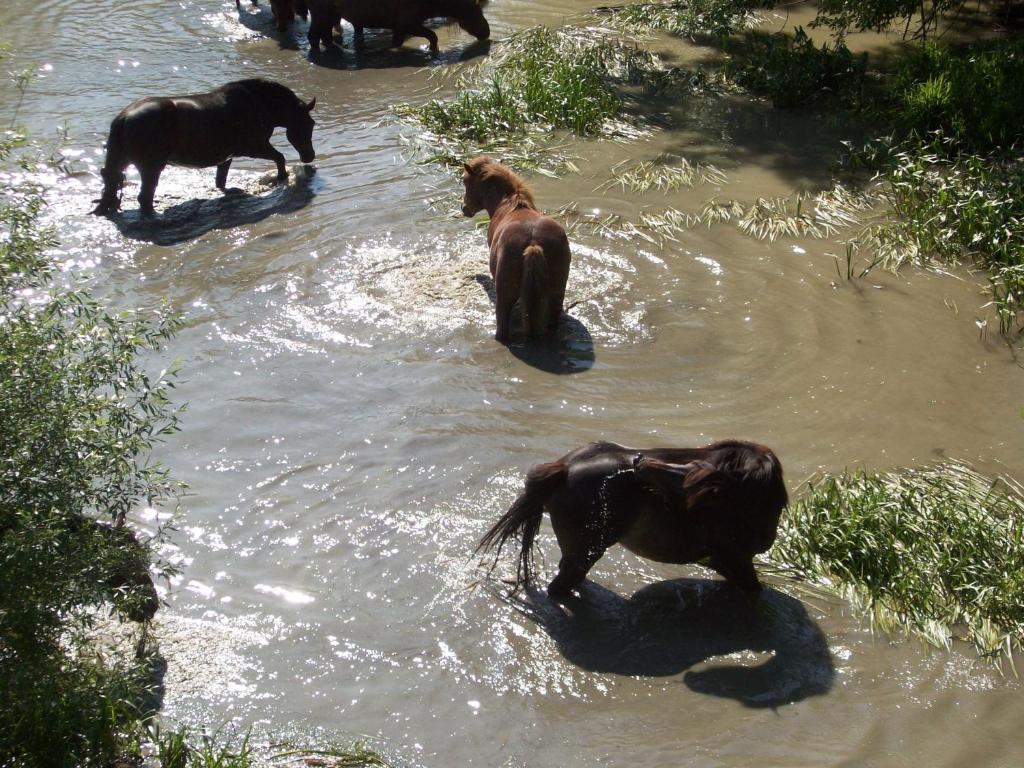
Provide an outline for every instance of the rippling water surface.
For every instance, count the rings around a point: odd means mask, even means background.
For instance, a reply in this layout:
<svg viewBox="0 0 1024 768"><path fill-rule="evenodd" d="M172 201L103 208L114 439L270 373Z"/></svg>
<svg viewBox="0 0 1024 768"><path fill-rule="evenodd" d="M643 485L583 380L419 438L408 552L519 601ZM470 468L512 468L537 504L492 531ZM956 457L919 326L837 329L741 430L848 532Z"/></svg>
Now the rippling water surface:
<svg viewBox="0 0 1024 768"><path fill-rule="evenodd" d="M1024 760L1020 688L961 650L931 653L914 642L874 635L837 599L801 596L777 580L757 618L700 569L659 566L613 550L594 568L584 602L565 612L538 596L506 601L481 579L474 543L516 495L525 467L601 437L635 445L691 445L730 435L763 441L778 449L793 491L808 474L861 464L880 469L950 457L1024 477L1019 393L1024 373L994 335L980 336L983 276L877 275L852 283L837 278L832 241L753 242L726 224L665 244L576 236L568 300L575 303L555 345L507 350L494 342L483 230L443 210L459 184L438 170L409 162L388 105L426 98L438 84L428 73L481 53L458 28L440 28L442 58L433 62L416 38L389 52L386 37L370 37L367 51L309 59L303 22L279 42L266 3L237 12L230 0L71 3L15 0L0 6L0 34L15 44L10 68L42 67L16 115L40 141L59 141L80 172L43 176L61 243L53 257L120 304L152 306L168 301L188 319L166 356L182 361L183 430L160 456L191 489L177 513L174 557L184 568L161 623L167 662L165 712L189 724L254 724L268 732L370 734L408 763L434 766L1020 765ZM630 145L579 142L582 174L535 181L538 202L549 211L567 204L630 216L670 204L691 211L713 196L747 200L827 184L823 169L846 130L823 119L723 98L672 105L679 128ZM287 186L275 186L270 162L237 160L228 182L247 194L224 197L215 190L213 170L167 169L158 188L156 221L138 219L133 175L117 222L89 217L108 122L125 104L144 95L188 93L249 75L276 78L317 103L316 171L304 170L279 137L293 173ZM666 150L721 166L728 181L663 196L595 192L617 161L654 157ZM500 0L486 10L496 40L532 23L560 24L599 2ZM19 96L6 82L0 89L0 119L10 122ZM547 527L541 536L549 574L558 556Z"/></svg>

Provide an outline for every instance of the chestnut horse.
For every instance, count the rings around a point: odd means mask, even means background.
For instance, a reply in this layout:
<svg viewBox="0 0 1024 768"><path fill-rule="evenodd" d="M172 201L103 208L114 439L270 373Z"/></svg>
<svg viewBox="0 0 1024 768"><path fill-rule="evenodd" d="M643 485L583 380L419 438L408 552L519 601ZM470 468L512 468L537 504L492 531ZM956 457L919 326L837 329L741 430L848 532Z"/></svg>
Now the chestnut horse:
<svg viewBox="0 0 1024 768"><path fill-rule="evenodd" d="M553 219L538 212L531 191L519 177L504 165L485 157L478 157L464 164L463 184L466 188L461 208L464 216L471 217L485 208L490 216L487 238L490 249L490 270L495 286L496 339L504 344L508 342L512 309L519 300L527 333L531 339L557 329L563 305L571 258L568 240L564 228Z"/></svg>
<svg viewBox="0 0 1024 768"><path fill-rule="evenodd" d="M276 27L279 33L284 33L295 15L298 15L304 19L307 17L307 0L270 0L271 9L276 23ZM240 0L236 0L236 8L240 10ZM250 0L252 5L257 5L259 0Z"/></svg>
<svg viewBox="0 0 1024 768"><path fill-rule="evenodd" d="M638 450L607 442L591 443L556 461L533 466L527 474L525 489L499 521L485 534L476 550L496 548L495 565L506 540L517 537L521 543L517 567L516 589L533 578L532 548L546 508L561 551L558 573L547 588L549 596L562 599L581 583L589 570L611 544L619 543L632 552L654 561L678 564L702 562L754 598L761 590L753 565L753 555L767 551L775 539L778 522L788 500L779 461L769 448L750 442L727 440L696 449L674 448Z"/></svg>
<svg viewBox="0 0 1024 768"><path fill-rule="evenodd" d="M125 169L134 163L141 175L141 190L138 197L142 213L152 213L155 190L161 173L167 164L200 167L217 166L216 187L224 190L232 158L240 156L275 160L279 183L288 178L284 157L269 141L276 127L285 127L287 139L298 152L303 163L311 163L315 156L312 144L313 119L310 115L317 99L305 103L285 86L269 80L251 79L229 83L208 93L177 97L147 97L135 102L120 112L111 123L105 164L101 172L105 187L93 214L108 215L120 209L120 191L125 181Z"/></svg>
<svg viewBox="0 0 1024 768"><path fill-rule="evenodd" d="M320 41L326 46L332 45L332 29L343 18L353 26L356 46L362 45L364 27L393 29L392 45L399 47L407 36L421 36L428 40L431 52L436 56L439 52L437 35L423 23L428 19L440 17L451 20L479 40L489 39L490 29L482 10L487 0L307 0L310 14L308 37L312 49L317 51Z"/></svg>

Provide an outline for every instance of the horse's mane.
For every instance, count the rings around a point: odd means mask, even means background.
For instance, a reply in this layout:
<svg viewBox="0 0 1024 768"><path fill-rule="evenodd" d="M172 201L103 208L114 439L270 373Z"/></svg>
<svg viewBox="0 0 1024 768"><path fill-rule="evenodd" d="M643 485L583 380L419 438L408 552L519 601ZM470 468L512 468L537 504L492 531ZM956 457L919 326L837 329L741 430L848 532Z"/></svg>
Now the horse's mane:
<svg viewBox="0 0 1024 768"><path fill-rule="evenodd" d="M525 207L536 209L535 203L532 191L526 183L508 167L487 157L478 157L469 161L467 165L470 173L484 183L491 183L501 188L507 197L517 198L514 202L515 207Z"/></svg>

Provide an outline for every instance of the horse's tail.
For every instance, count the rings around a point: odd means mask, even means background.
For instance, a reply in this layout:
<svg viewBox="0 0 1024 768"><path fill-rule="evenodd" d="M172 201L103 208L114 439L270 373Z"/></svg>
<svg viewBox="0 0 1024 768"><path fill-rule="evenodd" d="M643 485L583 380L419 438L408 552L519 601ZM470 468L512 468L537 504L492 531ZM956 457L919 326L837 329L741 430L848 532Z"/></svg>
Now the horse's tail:
<svg viewBox="0 0 1024 768"><path fill-rule="evenodd" d="M546 331L546 318L548 306L547 296L549 283L547 260L541 246L534 244L527 247L523 252L524 267L520 298L527 335L531 338L537 338Z"/></svg>
<svg viewBox="0 0 1024 768"><path fill-rule="evenodd" d="M542 522L544 503L562 484L566 479L568 468L564 463L557 461L534 466L528 472L524 490L508 510L482 538L476 551L489 550L496 546L497 550L490 571L495 568L502 549L509 538L519 538L521 545L517 566L515 587L529 584L533 577L534 569L532 547Z"/></svg>
<svg viewBox="0 0 1024 768"><path fill-rule="evenodd" d="M105 163L100 172L104 185L101 198L92 213L96 215L108 215L119 210L121 203L121 191L125 182L124 170L128 164L126 145L124 136L126 119L124 114L119 114L112 122L108 136Z"/></svg>

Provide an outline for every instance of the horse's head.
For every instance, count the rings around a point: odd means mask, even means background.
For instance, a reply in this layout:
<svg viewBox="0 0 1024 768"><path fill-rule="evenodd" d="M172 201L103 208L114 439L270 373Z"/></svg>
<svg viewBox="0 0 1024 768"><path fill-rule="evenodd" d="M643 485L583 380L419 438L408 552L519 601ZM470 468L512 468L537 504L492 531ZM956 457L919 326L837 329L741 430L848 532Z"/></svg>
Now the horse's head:
<svg viewBox="0 0 1024 768"><path fill-rule="evenodd" d="M463 164L464 169L462 180L465 190L462 205L462 212L467 217L472 217L485 207L483 199L481 186L482 182L480 158Z"/></svg>
<svg viewBox="0 0 1024 768"><path fill-rule="evenodd" d="M312 144L312 135L315 123L310 113L315 108L316 98L313 98L307 105L299 102L286 128L286 137L290 144L296 149L303 163L311 163L316 156Z"/></svg>
<svg viewBox="0 0 1024 768"><path fill-rule="evenodd" d="M483 7L488 0L464 0L464 8L457 18L458 23L461 28L479 40L487 40L490 35L489 25L483 14Z"/></svg>

